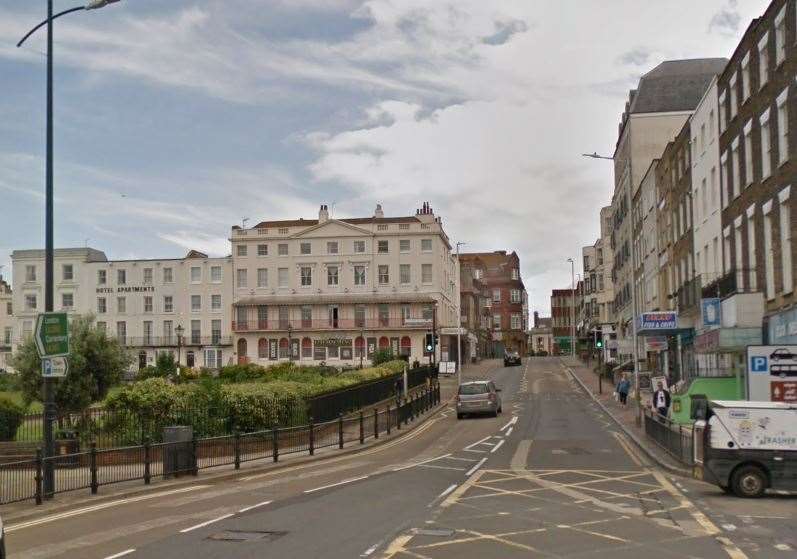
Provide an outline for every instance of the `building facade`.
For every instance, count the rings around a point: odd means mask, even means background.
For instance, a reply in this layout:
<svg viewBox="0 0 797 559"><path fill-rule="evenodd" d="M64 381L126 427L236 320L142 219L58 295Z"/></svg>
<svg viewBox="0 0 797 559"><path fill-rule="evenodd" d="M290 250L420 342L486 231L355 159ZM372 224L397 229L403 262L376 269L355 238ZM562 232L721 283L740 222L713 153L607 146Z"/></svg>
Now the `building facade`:
<svg viewBox="0 0 797 559"><path fill-rule="evenodd" d="M377 350L388 348L412 361L455 360L456 336L441 334L435 357L425 350L425 335L435 330L439 333L458 328L459 267L439 218L426 203L413 216L385 217L380 205L370 218L330 219L327 207L322 205L317 219L302 219L287 221L264 221L248 229L232 227L233 304L231 325L237 362L266 364L283 359L344 365L354 365L371 359Z"/></svg>
<svg viewBox="0 0 797 559"><path fill-rule="evenodd" d="M492 339L493 339L492 355L500 357L505 349L517 350L522 356L527 350L527 340L526 333L528 322L528 305L526 291L520 273L520 259L516 252L508 253L502 250L493 252L460 254L461 265L471 265L479 276L478 278L491 293L490 306Z"/></svg>
<svg viewBox="0 0 797 559"><path fill-rule="evenodd" d="M484 277L484 268L475 266L478 262L460 262L460 293L461 327L465 329L463 333L462 346L463 359L475 359L487 357L492 354L491 305L491 293L489 289L479 277Z"/></svg>
<svg viewBox="0 0 797 559"><path fill-rule="evenodd" d="M0 274L0 371L9 370L11 366L13 332L13 311L12 290L10 286Z"/></svg>
<svg viewBox="0 0 797 559"><path fill-rule="evenodd" d="M530 354L532 351L536 354L545 354L552 355L554 352L554 342L552 328L552 321L551 317L541 317L535 310L532 325L528 332L528 350Z"/></svg>
<svg viewBox="0 0 797 559"><path fill-rule="evenodd" d="M97 325L128 348L135 357L134 370L154 364L158 352L165 351L174 354L184 366L215 368L231 363L233 359L229 324L229 309L232 302L232 258L211 258L194 250L182 259L132 260L108 260L103 252L90 248L68 248L54 250L54 310L76 315L94 314ZM44 250L17 250L12 253L13 278L14 346L33 334L37 314L44 312Z"/></svg>
<svg viewBox="0 0 797 559"><path fill-rule="evenodd" d="M568 354L572 352L573 345L577 343L577 332L574 327L578 319L576 310L582 305L581 296L581 286L576 284L575 289L553 289L551 295L551 328L554 346L554 354Z"/></svg>
<svg viewBox="0 0 797 559"><path fill-rule="evenodd" d="M797 124L797 105L794 82L797 71L797 15L793 1L774 0L764 14L751 23L718 81L720 148L722 167L722 216L725 276L714 289L722 298L722 325L735 323L739 329L754 325L746 323L761 310L764 320L764 339L767 344L797 343L797 297L794 292L796 270L793 237L795 229L795 197L791 195L791 187L797 172L795 128Z"/></svg>

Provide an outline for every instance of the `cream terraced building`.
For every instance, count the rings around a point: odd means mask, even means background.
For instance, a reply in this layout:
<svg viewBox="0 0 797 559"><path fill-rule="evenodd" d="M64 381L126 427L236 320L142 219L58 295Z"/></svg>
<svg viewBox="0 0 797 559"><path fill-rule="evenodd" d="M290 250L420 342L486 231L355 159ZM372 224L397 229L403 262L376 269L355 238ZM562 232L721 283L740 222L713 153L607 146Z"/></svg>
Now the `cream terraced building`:
<svg viewBox="0 0 797 559"><path fill-rule="evenodd" d="M324 361L331 365L354 365L370 360L377 349L389 348L413 361L423 362L430 357L425 350L425 335L433 329L458 327L459 267L441 220L426 203L413 216L385 217L379 204L371 218L332 219L326 206L322 205L317 219L302 219L286 221L265 221L250 228L233 227L231 234L233 269L233 303L231 329L238 361L264 364L285 359L310 362ZM436 358L445 357L454 337L441 336Z"/></svg>
<svg viewBox="0 0 797 559"><path fill-rule="evenodd" d="M54 250L54 311L66 311L72 315L94 313L98 326L121 341L135 355L134 370L153 364L159 351L172 352L186 366L216 368L234 362L230 330L229 311L232 301L232 257L213 258L196 251L190 251L185 258L144 260L108 260L104 252L91 248L67 248ZM44 311L44 285L45 263L43 250L17 250L12 253L14 329L12 342L14 346L32 334L37 314Z"/></svg>

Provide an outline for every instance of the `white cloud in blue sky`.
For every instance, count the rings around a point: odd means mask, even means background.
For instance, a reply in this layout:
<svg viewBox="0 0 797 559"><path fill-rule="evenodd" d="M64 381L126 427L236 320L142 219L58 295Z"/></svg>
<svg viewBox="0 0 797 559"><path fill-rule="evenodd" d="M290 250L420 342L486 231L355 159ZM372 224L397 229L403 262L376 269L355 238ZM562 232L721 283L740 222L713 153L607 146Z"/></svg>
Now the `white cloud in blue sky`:
<svg viewBox="0 0 797 559"><path fill-rule="evenodd" d="M568 256L580 256L580 246L592 243L598 231L597 209L609 202L612 186L611 166L579 157L585 150L611 153L625 97L641 73L666 58L729 56L748 21L762 12L767 2L689 1L653 2L647 10L638 1L552 2L457 0L273 0L124 0L100 11L72 14L56 23L56 237L58 246L94 246L114 257L161 257L181 255L190 247L218 254L226 252L229 227L247 216L251 221L314 216L320 203L331 204L337 216L369 215L380 201L389 215L406 215L429 199L453 240L465 240L470 250L514 249L519 252L534 306L547 311L550 288L569 284ZM44 13L44 0L2 1L0 14L0 265L7 264L11 250L43 245L44 33L19 50L13 45ZM740 17L739 30L716 29L716 15ZM59 10L76 4L68 0L56 0Z"/></svg>

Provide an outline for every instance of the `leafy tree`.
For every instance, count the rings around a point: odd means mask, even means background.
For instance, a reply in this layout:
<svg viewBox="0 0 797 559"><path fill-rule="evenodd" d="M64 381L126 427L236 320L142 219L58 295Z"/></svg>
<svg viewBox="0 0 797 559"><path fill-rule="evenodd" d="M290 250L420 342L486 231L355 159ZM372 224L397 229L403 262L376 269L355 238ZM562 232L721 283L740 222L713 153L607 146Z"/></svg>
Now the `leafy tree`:
<svg viewBox="0 0 797 559"><path fill-rule="evenodd" d="M75 316L70 322L70 342L69 371L67 376L56 383L55 392L55 402L60 412L75 412L84 410L93 402L104 398L110 388L119 383L123 374L131 365L133 358L117 340L107 337L105 331L96 329L93 315ZM41 367L41 361L33 338L28 338L19 348L13 358L13 366L19 373L24 402L29 403L36 400L43 401Z"/></svg>
<svg viewBox="0 0 797 559"><path fill-rule="evenodd" d="M375 352L372 361L373 366L377 366L394 360L395 358L393 354L392 348L383 348Z"/></svg>
<svg viewBox="0 0 797 559"><path fill-rule="evenodd" d="M162 351L157 354L155 367L158 373L158 376L167 378L175 374L177 367L177 363L173 353Z"/></svg>

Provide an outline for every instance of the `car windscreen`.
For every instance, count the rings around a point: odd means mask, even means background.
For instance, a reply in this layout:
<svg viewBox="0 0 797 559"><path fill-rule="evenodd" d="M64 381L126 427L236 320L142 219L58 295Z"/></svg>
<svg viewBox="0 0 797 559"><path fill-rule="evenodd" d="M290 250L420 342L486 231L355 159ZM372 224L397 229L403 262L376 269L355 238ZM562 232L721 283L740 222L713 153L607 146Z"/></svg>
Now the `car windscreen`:
<svg viewBox="0 0 797 559"><path fill-rule="evenodd" d="M483 394L488 393L488 385L485 383L481 383L477 384L467 384L459 386L459 395L468 395Z"/></svg>

